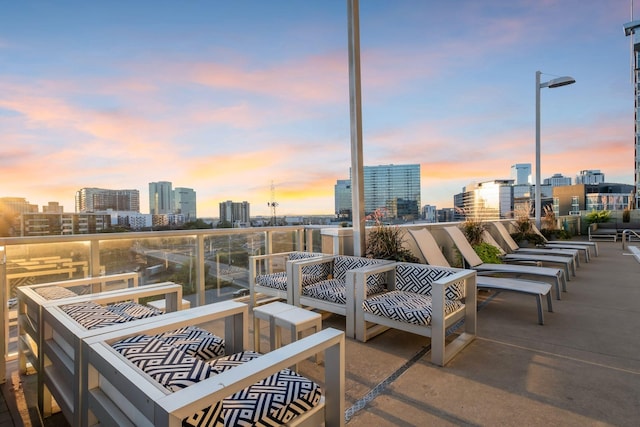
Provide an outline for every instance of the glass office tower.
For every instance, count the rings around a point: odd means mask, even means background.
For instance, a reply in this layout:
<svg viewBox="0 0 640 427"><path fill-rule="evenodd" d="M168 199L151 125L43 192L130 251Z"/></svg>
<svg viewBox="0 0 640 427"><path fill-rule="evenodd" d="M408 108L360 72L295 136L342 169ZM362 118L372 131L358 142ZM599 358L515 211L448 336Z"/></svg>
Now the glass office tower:
<svg viewBox="0 0 640 427"><path fill-rule="evenodd" d="M384 219L397 219L412 220L420 217L420 164L411 164L407 165L395 165L363 166L364 197L365 203L365 215L370 215L377 211L381 214ZM336 199L336 203L340 202L346 205L347 201L345 195L349 193L349 201L347 206L336 206L336 212L351 211L350 190L350 180L340 180L336 186L336 191L340 190L341 196L340 200Z"/></svg>
<svg viewBox="0 0 640 427"><path fill-rule="evenodd" d="M634 89L634 116L635 120L634 147L634 183L635 187L634 192L634 208L640 208L640 142L640 89L640 20L632 21L624 25L625 36L632 36L632 69Z"/></svg>

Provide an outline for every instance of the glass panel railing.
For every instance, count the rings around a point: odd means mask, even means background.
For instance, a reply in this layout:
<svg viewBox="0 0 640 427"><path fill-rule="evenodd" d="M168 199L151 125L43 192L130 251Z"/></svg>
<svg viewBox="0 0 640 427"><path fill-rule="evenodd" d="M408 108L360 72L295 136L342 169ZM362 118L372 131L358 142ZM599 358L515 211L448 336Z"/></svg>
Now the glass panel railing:
<svg viewBox="0 0 640 427"><path fill-rule="evenodd" d="M312 250L320 253L322 240L320 233L321 227L308 227L306 233L304 226L236 229L219 229L184 231L145 232L59 236L7 238L0 238L0 286L9 309L4 311L3 322L5 331L3 335L5 356L15 357L17 331L15 290L19 286L88 277L133 272L139 273L139 286L166 281L171 281L182 285L184 298L190 302L192 306L240 297L248 292L249 257L255 255L296 250Z"/></svg>

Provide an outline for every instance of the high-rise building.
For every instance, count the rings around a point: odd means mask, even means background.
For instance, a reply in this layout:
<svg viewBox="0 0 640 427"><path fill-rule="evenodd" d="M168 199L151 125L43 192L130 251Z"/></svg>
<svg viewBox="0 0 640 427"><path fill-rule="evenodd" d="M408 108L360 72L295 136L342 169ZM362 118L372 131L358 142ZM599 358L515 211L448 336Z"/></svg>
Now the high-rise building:
<svg viewBox="0 0 640 427"><path fill-rule="evenodd" d="M234 225L238 225L242 223L250 223L250 205L247 201L239 202L233 202L229 200L229 201L219 203L220 217L220 222L228 222Z"/></svg>
<svg viewBox="0 0 640 427"><path fill-rule="evenodd" d="M582 170L576 177L576 184L581 184L594 185L606 182L605 181L605 177L603 173L599 170Z"/></svg>
<svg viewBox="0 0 640 427"><path fill-rule="evenodd" d="M335 212L336 218L347 219L351 219L352 217L351 180L338 180L334 188L335 208Z"/></svg>
<svg viewBox="0 0 640 427"><path fill-rule="evenodd" d="M549 185L553 187L558 186L563 186L572 185L572 181L570 177L565 177L561 174L557 173L551 177L549 178L545 178L543 181L543 185Z"/></svg>
<svg viewBox="0 0 640 427"><path fill-rule="evenodd" d="M139 212L140 208L139 190L114 190L95 188L83 188L75 193L75 209L76 213L96 212L101 212L109 210L124 211L132 211Z"/></svg>
<svg viewBox="0 0 640 427"><path fill-rule="evenodd" d="M531 177L531 163L519 163L511 166L511 174L510 178L513 180L515 185L528 185L532 184Z"/></svg>
<svg viewBox="0 0 640 427"><path fill-rule="evenodd" d="M464 188L462 193L454 197L454 206L464 212L468 217L485 220L492 220L511 217L513 210L513 180L494 180L483 182L470 184Z"/></svg>
<svg viewBox="0 0 640 427"><path fill-rule="evenodd" d="M174 195L171 182L163 181L153 182L149 183L149 210L152 215L157 214L172 214L174 211L174 201L173 199Z"/></svg>
<svg viewBox="0 0 640 427"><path fill-rule="evenodd" d="M640 30L640 20L635 20L631 16L632 21L624 25L625 36L632 36L632 56L632 65L634 96L634 117L635 121L634 144L634 197L635 201L634 208L640 208L640 86Z"/></svg>
<svg viewBox="0 0 640 427"><path fill-rule="evenodd" d="M365 215L369 215L377 211L382 214L385 219L416 219L420 217L420 164L410 164L408 165L395 165L363 166L364 204ZM337 180L335 199L336 204L335 209L337 215L352 211L351 188L351 180Z"/></svg>
<svg viewBox="0 0 640 427"><path fill-rule="evenodd" d="M43 205L42 208L42 212L45 213L58 213L60 214L64 212L64 207L59 204L59 202L55 202L51 201L53 202L48 202L48 205Z"/></svg>
<svg viewBox="0 0 640 427"><path fill-rule="evenodd" d="M186 222L197 220L196 209L196 193L192 188L176 187L174 190L174 213L181 214Z"/></svg>
<svg viewBox="0 0 640 427"><path fill-rule="evenodd" d="M423 219L430 223L434 223L437 222L437 210L436 206L427 204L423 206L422 211L422 219Z"/></svg>

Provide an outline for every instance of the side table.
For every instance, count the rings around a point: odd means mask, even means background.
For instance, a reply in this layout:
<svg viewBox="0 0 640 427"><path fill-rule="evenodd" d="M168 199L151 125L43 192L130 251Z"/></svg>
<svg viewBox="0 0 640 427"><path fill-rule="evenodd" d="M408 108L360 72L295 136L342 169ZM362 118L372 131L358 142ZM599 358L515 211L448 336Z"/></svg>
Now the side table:
<svg viewBox="0 0 640 427"><path fill-rule="evenodd" d="M269 321L269 328L270 350L276 349L276 329L274 315L296 308L297 307L281 302L273 302L268 304L257 306L253 308L254 324L254 351L260 353L260 320Z"/></svg>
<svg viewBox="0 0 640 427"><path fill-rule="evenodd" d="M295 341L299 339L301 334L308 329L313 328L315 332L319 332L322 328L322 318L321 314L298 307L294 307L291 309L278 312L273 315L275 326L275 348L281 347L281 329L288 329L290 333L291 341ZM318 354L316 357L316 363L321 363L322 355Z"/></svg>

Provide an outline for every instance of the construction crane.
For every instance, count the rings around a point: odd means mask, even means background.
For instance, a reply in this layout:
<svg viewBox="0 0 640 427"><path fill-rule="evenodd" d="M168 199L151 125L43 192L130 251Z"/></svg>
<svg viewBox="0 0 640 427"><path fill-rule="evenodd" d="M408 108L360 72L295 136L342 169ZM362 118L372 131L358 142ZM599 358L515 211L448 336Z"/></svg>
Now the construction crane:
<svg viewBox="0 0 640 427"><path fill-rule="evenodd" d="M276 224L276 208L278 204L275 200L275 187L273 181L271 183L271 201L266 204L271 208L271 225L275 226Z"/></svg>

